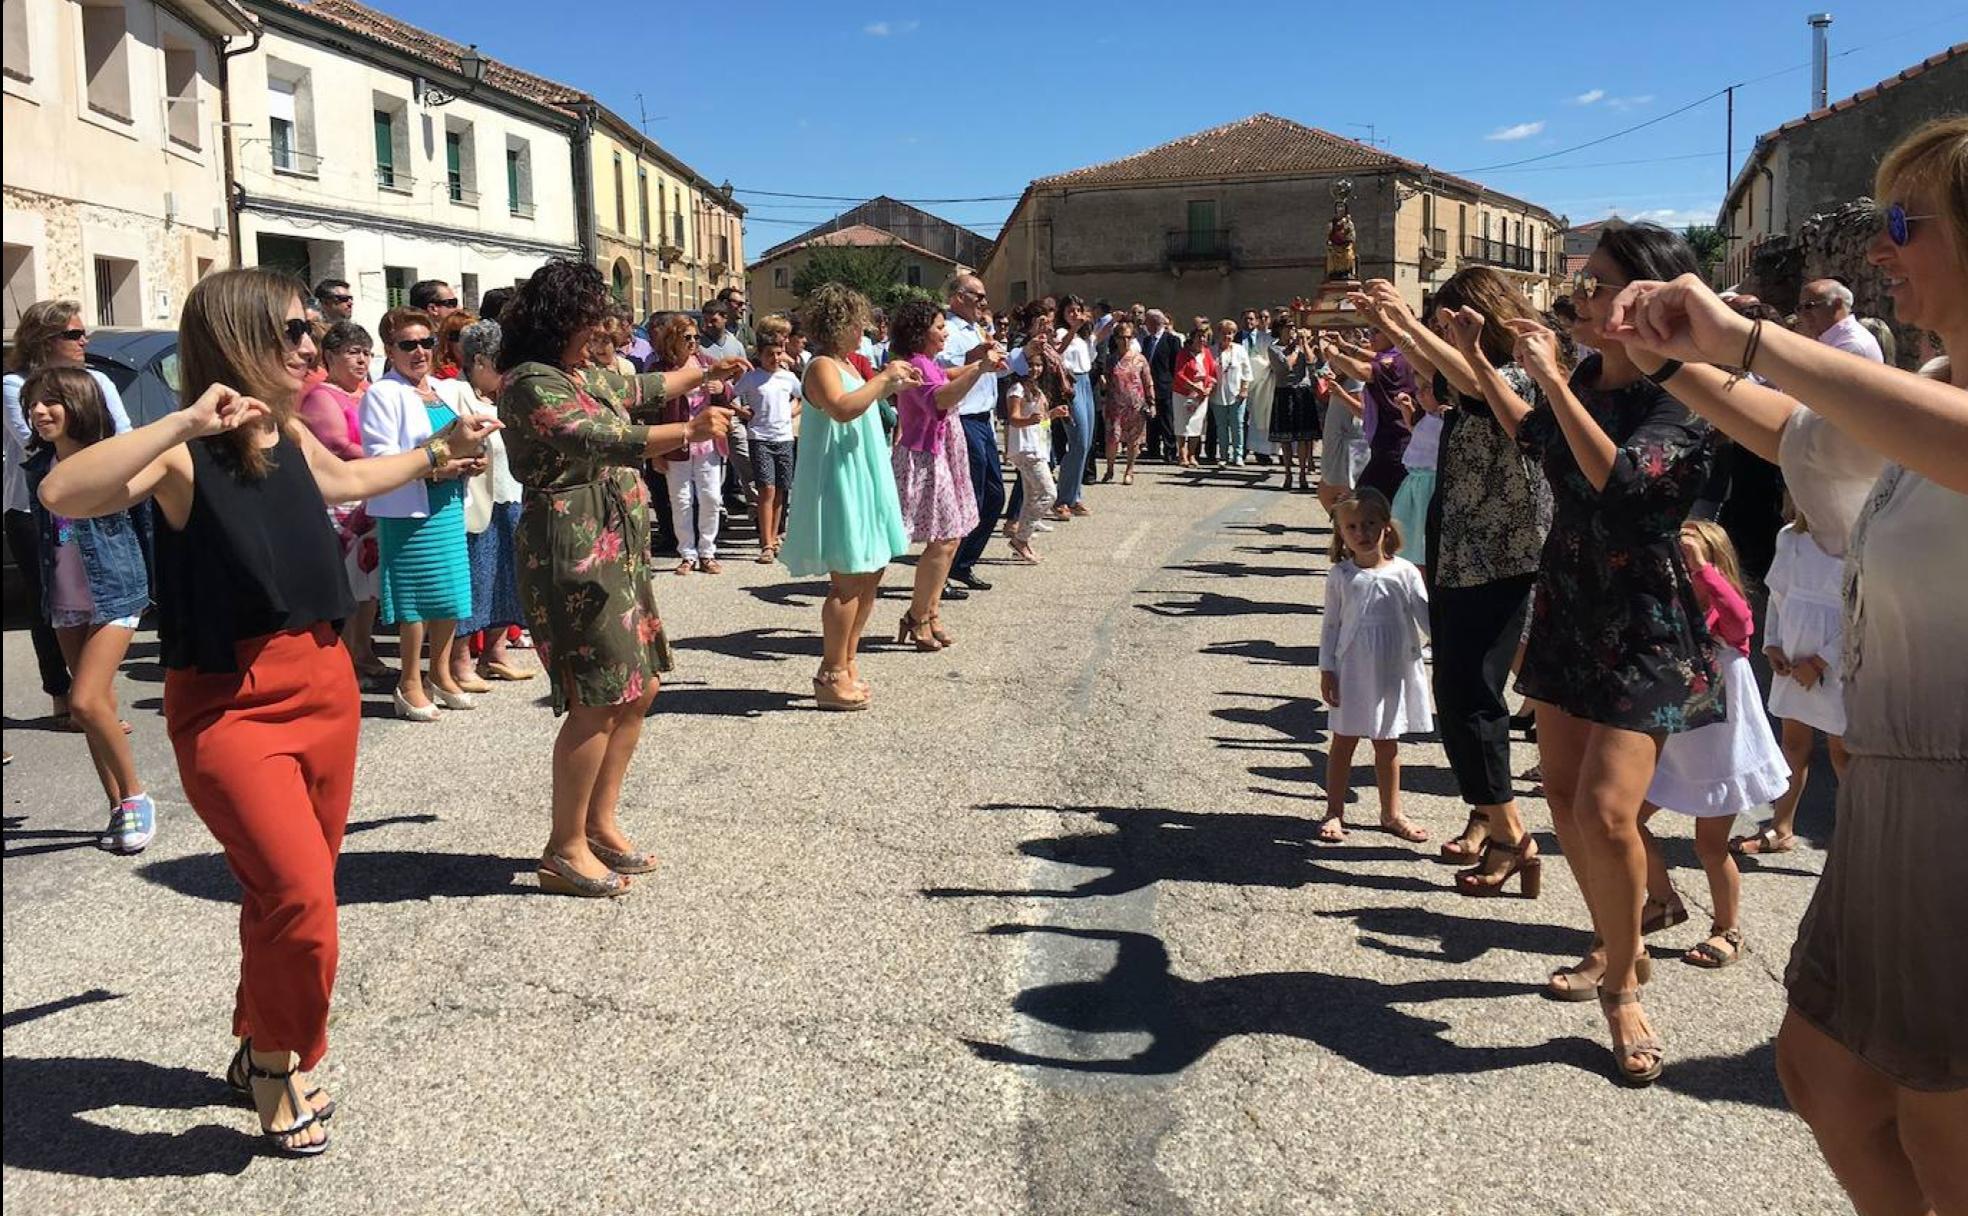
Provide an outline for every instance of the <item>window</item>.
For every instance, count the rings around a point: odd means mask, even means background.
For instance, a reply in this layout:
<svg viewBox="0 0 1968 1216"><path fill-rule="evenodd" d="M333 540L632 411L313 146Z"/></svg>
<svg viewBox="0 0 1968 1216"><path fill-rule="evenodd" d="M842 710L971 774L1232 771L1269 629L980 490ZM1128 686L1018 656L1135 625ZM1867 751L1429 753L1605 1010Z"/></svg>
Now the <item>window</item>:
<svg viewBox="0 0 1968 1216"><path fill-rule="evenodd" d="M459 296L463 309L476 311L481 299L479 283L479 276L475 273L461 273L459 281Z"/></svg>
<svg viewBox="0 0 1968 1216"><path fill-rule="evenodd" d="M0 296L4 301L4 330L7 337L11 338L18 324L20 311L39 297L36 281L35 252L32 247L8 243L4 245L4 286L0 288ZM7 0L10 11L19 0Z"/></svg>
<svg viewBox="0 0 1968 1216"><path fill-rule="evenodd" d="M773 268L773 285L775 289L783 290L787 288L787 275L786 268L782 266Z"/></svg>
<svg viewBox="0 0 1968 1216"><path fill-rule="evenodd" d="M299 172L297 137L295 92L292 84L284 81L269 80L269 137L272 166L276 171Z"/></svg>
<svg viewBox="0 0 1968 1216"><path fill-rule="evenodd" d="M461 119L446 118L444 138L447 193L451 202L475 208L480 200L477 185L475 159L475 142L472 123Z"/></svg>
<svg viewBox="0 0 1968 1216"><path fill-rule="evenodd" d="M638 166L638 207L639 225L638 234L641 241L646 243L651 233L651 216L647 169Z"/></svg>
<svg viewBox="0 0 1968 1216"><path fill-rule="evenodd" d="M653 276L646 273L643 275L642 304L644 312L652 312L657 309L655 280Z"/></svg>
<svg viewBox="0 0 1968 1216"><path fill-rule="evenodd" d="M7 77L23 81L33 80L32 72L26 0L4 0L4 72ZM6 330L11 333L13 326L11 303ZM9 246L9 251L17 247Z"/></svg>
<svg viewBox="0 0 1968 1216"><path fill-rule="evenodd" d="M93 260L96 307L96 324L103 326L133 326L141 321L141 300L138 278L138 266L135 261L109 257L98 257Z"/></svg>
<svg viewBox="0 0 1968 1216"><path fill-rule="evenodd" d="M623 157L619 151L613 154L613 172L615 227L618 232L626 233L626 205Z"/></svg>
<svg viewBox="0 0 1968 1216"><path fill-rule="evenodd" d="M509 211L514 217L531 218L534 214L534 205L530 143L515 136L508 136L506 151L506 168Z"/></svg>
<svg viewBox="0 0 1968 1216"><path fill-rule="evenodd" d="M85 65L87 106L90 110L125 123L131 122L131 90L125 10L121 2L110 4L85 4L80 7Z"/></svg>
<svg viewBox="0 0 1968 1216"><path fill-rule="evenodd" d="M906 269L906 285L912 287L921 287L923 283L923 267L918 263L910 263Z"/></svg>
<svg viewBox="0 0 1968 1216"><path fill-rule="evenodd" d="M279 234L262 232L257 235L255 246L255 264L261 267L278 270L294 277L304 283L316 282L311 246L307 240Z"/></svg>
<svg viewBox="0 0 1968 1216"><path fill-rule="evenodd" d="M730 239L728 234L720 234L717 239L717 260L726 267L730 267Z"/></svg>
<svg viewBox="0 0 1968 1216"><path fill-rule="evenodd" d="M276 172L316 176L319 162L316 152L311 73L304 67L270 58L266 62L267 68L269 128L267 142L272 167Z"/></svg>
<svg viewBox="0 0 1968 1216"><path fill-rule="evenodd" d="M618 259L612 268L611 275L611 292L614 302L629 303L631 278L628 263L624 260Z"/></svg>
<svg viewBox="0 0 1968 1216"><path fill-rule="evenodd" d="M1012 281L1009 288L1010 294L1009 304L1014 307L1025 304L1029 298L1029 286L1028 281Z"/></svg>
<svg viewBox="0 0 1968 1216"><path fill-rule="evenodd" d="M200 257L195 260L195 281L200 281L209 276L215 268L214 258Z"/></svg>
<svg viewBox="0 0 1968 1216"><path fill-rule="evenodd" d="M410 194L415 188L411 167L413 163L410 145L409 105L406 99L381 92L372 92L372 121L376 154L376 181L381 188L397 193Z"/></svg>
<svg viewBox="0 0 1968 1216"><path fill-rule="evenodd" d="M685 226L684 215L682 207L683 197L680 186L673 194L673 244L679 248L683 248L685 237Z"/></svg>
<svg viewBox="0 0 1968 1216"><path fill-rule="evenodd" d="M418 280L415 268L384 266L386 309L406 306L409 289Z"/></svg>
<svg viewBox="0 0 1968 1216"><path fill-rule="evenodd" d="M166 130L170 142L195 150L200 147L200 131L198 53L194 47L167 44L163 48L165 86Z"/></svg>

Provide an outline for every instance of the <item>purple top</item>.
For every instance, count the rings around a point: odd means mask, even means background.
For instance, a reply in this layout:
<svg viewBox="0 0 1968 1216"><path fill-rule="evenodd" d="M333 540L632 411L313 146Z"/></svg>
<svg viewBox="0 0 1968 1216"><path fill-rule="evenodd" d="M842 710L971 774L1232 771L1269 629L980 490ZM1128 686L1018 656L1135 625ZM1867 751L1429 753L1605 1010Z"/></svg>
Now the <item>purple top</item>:
<svg viewBox="0 0 1968 1216"><path fill-rule="evenodd" d="M329 451L345 461L364 458L360 424L360 401L368 386L352 395L325 380L308 389L298 407L299 418Z"/></svg>
<svg viewBox="0 0 1968 1216"><path fill-rule="evenodd" d="M919 353L909 357L909 362L922 373L923 383L919 386L904 389L897 394L898 422L896 445L914 451L930 453L940 452L945 442L951 412L939 409L935 401L936 390L950 379L943 368L928 356Z"/></svg>
<svg viewBox="0 0 1968 1216"><path fill-rule="evenodd" d="M1404 450L1410 432L1394 399L1401 393L1407 393L1411 400L1419 400L1419 393L1411 365L1400 351L1390 348L1375 355L1372 364L1372 377L1366 386L1363 416L1363 432L1371 451L1398 446ZM1379 434L1386 427L1389 433L1383 437ZM1376 438L1382 439L1376 447Z"/></svg>

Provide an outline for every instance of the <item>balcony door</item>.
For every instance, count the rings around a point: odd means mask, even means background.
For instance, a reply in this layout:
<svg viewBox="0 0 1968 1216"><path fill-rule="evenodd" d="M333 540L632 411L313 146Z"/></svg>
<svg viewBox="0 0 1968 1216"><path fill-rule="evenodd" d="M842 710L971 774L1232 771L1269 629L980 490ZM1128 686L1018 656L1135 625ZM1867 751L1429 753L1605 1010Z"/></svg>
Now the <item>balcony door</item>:
<svg viewBox="0 0 1968 1216"><path fill-rule="evenodd" d="M1216 202L1212 200L1190 200L1187 205L1188 234L1187 251L1192 255L1207 255L1216 253L1218 231Z"/></svg>

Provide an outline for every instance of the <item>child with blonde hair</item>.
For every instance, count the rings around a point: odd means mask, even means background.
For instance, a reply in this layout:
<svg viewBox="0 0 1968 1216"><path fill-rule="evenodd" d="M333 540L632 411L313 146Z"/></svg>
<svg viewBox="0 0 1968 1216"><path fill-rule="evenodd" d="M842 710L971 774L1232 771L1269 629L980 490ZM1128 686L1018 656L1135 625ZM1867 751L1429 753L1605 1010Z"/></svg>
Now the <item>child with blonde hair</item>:
<svg viewBox="0 0 1968 1216"><path fill-rule="evenodd" d="M1709 881L1714 918L1709 937L1684 953L1684 962L1710 969L1730 966L1747 951L1740 925L1740 873L1729 847L1729 830L1737 814L1781 796L1789 781L1791 771L1771 732L1748 656L1754 621L1742 586L1739 561L1725 530L1712 521L1690 520L1681 527L1680 542L1685 564L1711 640L1727 709L1724 720L1666 737L1642 811L1642 834L1647 848L1650 891L1671 891L1659 845L1644 826L1655 810L1664 808L1696 817L1695 849Z"/></svg>
<svg viewBox="0 0 1968 1216"><path fill-rule="evenodd" d="M1427 594L1417 567L1398 555L1403 542L1386 496L1369 488L1340 502L1334 510L1333 562L1327 575L1320 641L1321 697L1328 708L1330 737L1326 774L1328 807L1318 838L1331 843L1345 838L1343 815L1351 784L1352 756L1361 738L1372 740L1382 829L1413 843L1427 840L1427 833L1404 818L1399 807L1399 737L1433 729L1421 648L1428 629Z"/></svg>
<svg viewBox="0 0 1968 1216"><path fill-rule="evenodd" d="M1731 839L1732 852L1754 855L1788 852L1793 848L1796 811L1808 778L1817 731L1824 732L1834 773L1842 779L1848 759L1843 743L1846 720L1841 672L1843 620L1842 599L1843 561L1825 553L1812 537L1807 519L1786 496L1787 525L1777 535L1774 559L1765 580L1769 593L1764 630L1765 650L1773 675L1768 702L1770 713L1780 720L1780 744L1793 773L1787 790L1772 803L1772 818L1756 834Z"/></svg>

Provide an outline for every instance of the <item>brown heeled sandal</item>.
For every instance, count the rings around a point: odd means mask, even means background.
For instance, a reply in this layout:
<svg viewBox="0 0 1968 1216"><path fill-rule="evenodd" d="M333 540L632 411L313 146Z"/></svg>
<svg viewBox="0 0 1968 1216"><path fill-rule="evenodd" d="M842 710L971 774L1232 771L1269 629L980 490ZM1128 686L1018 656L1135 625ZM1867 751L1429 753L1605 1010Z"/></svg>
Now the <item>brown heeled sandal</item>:
<svg viewBox="0 0 1968 1216"><path fill-rule="evenodd" d="M905 612L899 621L896 639L897 644L912 643L918 652L939 652L944 645L932 632L933 617L918 619L910 612Z"/></svg>
<svg viewBox="0 0 1968 1216"><path fill-rule="evenodd" d="M1685 904L1681 900L1657 901L1650 898L1644 902L1640 931L1643 936L1650 935L1661 930L1681 924L1689 918Z"/></svg>
<svg viewBox="0 0 1968 1216"><path fill-rule="evenodd" d="M1438 860L1459 865L1480 864L1488 839L1488 813L1481 810L1471 810L1464 828L1458 836L1443 843L1438 850Z"/></svg>
<svg viewBox="0 0 1968 1216"><path fill-rule="evenodd" d="M1553 970L1548 977L1544 993L1548 998L1563 1002L1582 1002L1592 999L1604 974L1603 968L1598 975L1588 975L1588 969L1583 963ZM1635 960L1635 985L1643 987L1652 980L1651 956L1643 951ZM1604 950L1604 942L1595 932L1587 958Z"/></svg>
<svg viewBox="0 0 1968 1216"><path fill-rule="evenodd" d="M943 648L954 646L954 637L941 627L939 612L932 612L928 618L923 622L936 642Z"/></svg>
<svg viewBox="0 0 1968 1216"><path fill-rule="evenodd" d="M1612 1052L1614 1057L1616 1078L1623 1086L1638 1088L1650 1087L1662 1074L1665 1058L1665 1045L1658 1036L1650 1034L1623 1045L1619 1043L1615 1034ZM1639 989L1611 993L1598 989L1598 999L1611 1029L1616 1010L1623 1006L1639 1004ZM1635 1059L1652 1056L1651 1066L1637 1071L1629 1066Z"/></svg>
<svg viewBox="0 0 1968 1216"><path fill-rule="evenodd" d="M1527 833L1514 845L1508 845L1492 838L1487 841L1477 866L1457 873L1455 887L1459 894L1477 898L1502 896L1508 883L1513 877L1517 878L1521 897L1534 900L1541 894L1542 860L1531 834ZM1493 853L1509 858L1499 869L1488 860Z"/></svg>
<svg viewBox="0 0 1968 1216"><path fill-rule="evenodd" d="M814 694L818 708L828 711L845 712L866 710L869 705L869 694L861 691L843 669L826 669L813 678ZM844 684L849 691L841 690Z"/></svg>

